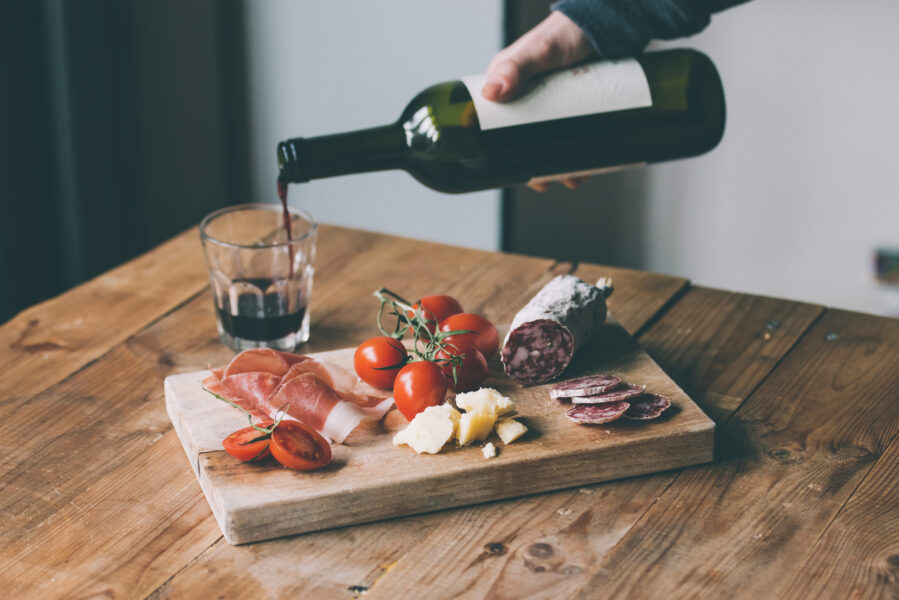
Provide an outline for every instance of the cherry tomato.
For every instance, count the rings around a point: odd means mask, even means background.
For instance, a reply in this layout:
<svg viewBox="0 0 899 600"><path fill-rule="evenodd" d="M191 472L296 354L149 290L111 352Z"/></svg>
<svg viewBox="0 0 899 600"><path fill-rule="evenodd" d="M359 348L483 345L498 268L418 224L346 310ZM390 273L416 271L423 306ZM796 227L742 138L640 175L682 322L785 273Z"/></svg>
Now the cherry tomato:
<svg viewBox="0 0 899 600"><path fill-rule="evenodd" d="M408 355L407 350L399 340L386 336L380 336L369 339L358 346L354 355L354 367L357 374L362 380L374 387L382 389L388 389L392 387L397 374L406 363Z"/></svg>
<svg viewBox="0 0 899 600"><path fill-rule="evenodd" d="M463 309L460 303L452 297L447 295L433 295L423 297L411 307L418 309L420 305L426 319L428 319L427 327L429 331L433 332L436 328L436 324L455 314L462 313ZM413 313L407 312L407 316L412 317Z"/></svg>
<svg viewBox="0 0 899 600"><path fill-rule="evenodd" d="M427 361L416 361L408 364L402 368L396 378L393 389L395 402L400 412L410 421L420 412L429 406L440 405L444 400L448 386L448 382L441 369L437 364Z"/></svg>
<svg viewBox="0 0 899 600"><path fill-rule="evenodd" d="M460 334L447 337L446 342L459 342L473 344L488 360L496 353L499 347L499 339L496 327L488 320L480 315L469 313L459 313L447 318L440 323L440 331L445 332L463 330L473 331L473 333Z"/></svg>
<svg viewBox="0 0 899 600"><path fill-rule="evenodd" d="M441 368L448 381L449 386L456 392L469 391L479 386L487 377L489 373L487 362L483 354L474 345L457 342L438 351L435 358L442 359L448 359L452 356L463 356L461 364L456 367L456 379L454 383L452 366L451 362L441 363Z"/></svg>
<svg viewBox="0 0 899 600"><path fill-rule="evenodd" d="M223 447L232 456L243 462L258 461L270 456L270 436L253 427L249 426L232 433L223 440ZM266 428L273 426L273 421L264 421L258 426Z"/></svg>
<svg viewBox="0 0 899 600"><path fill-rule="evenodd" d="M327 465L331 461L332 455L330 445L323 437L314 430L306 425L297 421L286 420L279 423L271 435L271 453L278 462L286 467L297 470L313 470Z"/></svg>

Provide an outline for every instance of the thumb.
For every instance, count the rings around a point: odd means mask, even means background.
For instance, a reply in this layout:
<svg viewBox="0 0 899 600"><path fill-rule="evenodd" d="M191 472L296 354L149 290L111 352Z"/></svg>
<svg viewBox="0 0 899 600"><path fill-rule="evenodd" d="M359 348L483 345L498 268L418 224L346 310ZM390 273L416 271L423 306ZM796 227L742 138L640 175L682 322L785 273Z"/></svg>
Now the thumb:
<svg viewBox="0 0 899 600"><path fill-rule="evenodd" d="M594 51L584 32L564 14L554 11L543 21L494 57L487 69L487 78L481 92L486 99L494 101L505 101L515 96L529 79L538 74L570 65L587 57Z"/></svg>

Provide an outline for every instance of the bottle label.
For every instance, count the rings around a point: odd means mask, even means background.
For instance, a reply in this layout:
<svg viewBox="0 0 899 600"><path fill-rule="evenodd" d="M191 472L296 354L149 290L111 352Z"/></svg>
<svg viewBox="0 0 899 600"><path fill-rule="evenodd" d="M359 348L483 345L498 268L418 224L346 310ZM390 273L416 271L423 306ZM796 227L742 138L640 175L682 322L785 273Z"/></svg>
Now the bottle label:
<svg viewBox="0 0 899 600"><path fill-rule="evenodd" d="M548 175L531 178L527 183L528 185L535 184L548 183L571 178L580 178L589 177L595 175L611 173L625 170L633 168L645 167L648 163L644 161L614 166L604 167L571 172Z"/></svg>
<svg viewBox="0 0 899 600"><path fill-rule="evenodd" d="M482 130L486 130L571 117L653 106L648 82L640 63L634 59L595 62L560 71L532 80L520 94L510 101L499 103L487 100L480 94L487 75L476 75L461 78L473 100Z"/></svg>

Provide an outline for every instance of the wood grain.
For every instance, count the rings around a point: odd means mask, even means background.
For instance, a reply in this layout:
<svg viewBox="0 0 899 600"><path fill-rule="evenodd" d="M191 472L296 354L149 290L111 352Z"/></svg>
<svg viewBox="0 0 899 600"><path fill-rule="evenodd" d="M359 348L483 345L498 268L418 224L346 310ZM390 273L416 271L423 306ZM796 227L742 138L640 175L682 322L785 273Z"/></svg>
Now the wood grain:
<svg viewBox="0 0 899 600"><path fill-rule="evenodd" d="M62 295L28 308L0 327L0 344L6 369L4 384L0 392L0 406L12 399L22 401L45 390L100 356L141 329L195 295L208 284L197 230L192 228L149 252L73 289Z"/></svg>
<svg viewBox="0 0 899 600"><path fill-rule="evenodd" d="M388 598L403 594L469 598L518 598L527 589L527 598L567 598L589 580L601 560L627 533L672 482L677 473L667 473L528 498L510 508L503 502L450 513L428 539L409 552L367 597ZM745 296L701 288L690 288L671 309L637 339L676 381L692 383L692 396L701 406L714 407L721 396L731 400L717 412L721 418L728 416L768 374L821 313L823 308L767 298ZM728 372L749 373L742 378L710 377L710 373ZM763 335L772 320L781 324L768 336Z"/></svg>
<svg viewBox="0 0 899 600"><path fill-rule="evenodd" d="M0 581L17 596L32 597L148 594L171 576L174 565L184 564L216 540L220 534L188 465L173 458L182 459L180 446L165 413L159 384L162 377L178 366L173 356L192 369L205 363L190 364L190 359L203 361L204 349L218 346L213 339L202 339L209 323L195 318L199 302L193 301L177 312L179 318L167 317L62 382L35 397L0 421L0 439L15 441L4 449L0 480L0 512L6 516L0 534ZM147 345L154 339L165 339L165 353L147 352Z"/></svg>
<svg viewBox="0 0 899 600"><path fill-rule="evenodd" d="M669 304L673 304L689 287L689 281L684 278L662 275L628 269L583 263L578 265L573 274L590 283L595 283L599 277L611 277L614 291L608 300L609 310L629 333L636 336L655 318L664 314Z"/></svg>
<svg viewBox="0 0 899 600"><path fill-rule="evenodd" d="M861 484L815 544L806 551L807 557L783 592L784 597L803 598L824 597L836 590L842 591L845 598L873 598L894 599L899 597L899 439L895 439L872 468Z"/></svg>
<svg viewBox="0 0 899 600"><path fill-rule="evenodd" d="M606 372L647 386L647 390L669 397L673 407L661 418L646 423L624 420L605 426L576 426L563 413L570 405L549 399L550 384L522 388L506 377L498 359L491 360L491 374L483 384L513 399L519 416L531 429L525 439L508 446L502 446L498 458L485 461L478 444L461 448L449 448L436 455L417 455L408 449L396 449L390 440L408 423L397 411L391 411L381 423L362 422L343 444L333 445L333 463L317 472L299 473L281 468L275 463L251 464L237 462L221 449L221 439L245 425L245 417L202 390L200 384L209 371L179 374L165 379L167 409L226 539L234 544L495 500L676 468L711 460L714 425L615 321L609 318L567 369L570 377ZM352 371L354 347L313 355Z"/></svg>
<svg viewBox="0 0 899 600"><path fill-rule="evenodd" d="M665 595L755 598L781 596L804 562L804 558L899 430L899 403L895 402L899 381L899 321L829 310L724 427L719 436L720 460L709 466L684 471L608 556L604 558L596 575L581 588L580 597L591 597L599 584L612 596L656 597ZM848 597L848 590L829 590L836 597Z"/></svg>

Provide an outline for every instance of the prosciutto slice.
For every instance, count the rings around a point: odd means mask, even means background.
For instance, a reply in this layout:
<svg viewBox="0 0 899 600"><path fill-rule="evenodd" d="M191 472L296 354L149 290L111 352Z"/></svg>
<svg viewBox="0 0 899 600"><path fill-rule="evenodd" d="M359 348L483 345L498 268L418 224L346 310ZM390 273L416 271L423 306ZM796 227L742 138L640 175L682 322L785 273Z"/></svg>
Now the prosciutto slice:
<svg viewBox="0 0 899 600"><path fill-rule="evenodd" d="M214 369L203 383L208 390L229 400L248 411L257 420L276 417L279 410L284 409L287 418L303 422L320 433L341 443L363 419L381 419L394 404L389 392L375 389L358 380L355 374L337 365L305 356L268 349L250 349L240 353L225 367Z"/></svg>

